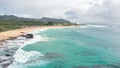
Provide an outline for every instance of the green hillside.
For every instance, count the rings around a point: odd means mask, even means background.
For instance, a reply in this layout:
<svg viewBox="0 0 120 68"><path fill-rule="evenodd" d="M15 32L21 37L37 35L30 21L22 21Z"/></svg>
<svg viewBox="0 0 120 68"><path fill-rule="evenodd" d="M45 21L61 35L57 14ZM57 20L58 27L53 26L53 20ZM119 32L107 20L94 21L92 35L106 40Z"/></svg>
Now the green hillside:
<svg viewBox="0 0 120 68"><path fill-rule="evenodd" d="M48 18L44 17L40 19L26 18L19 17L12 15L1 15L0 18L0 32L9 30L21 28L25 27L34 26L55 26L60 25L64 26L77 25L75 23L71 23L70 21L62 19L58 19Z"/></svg>

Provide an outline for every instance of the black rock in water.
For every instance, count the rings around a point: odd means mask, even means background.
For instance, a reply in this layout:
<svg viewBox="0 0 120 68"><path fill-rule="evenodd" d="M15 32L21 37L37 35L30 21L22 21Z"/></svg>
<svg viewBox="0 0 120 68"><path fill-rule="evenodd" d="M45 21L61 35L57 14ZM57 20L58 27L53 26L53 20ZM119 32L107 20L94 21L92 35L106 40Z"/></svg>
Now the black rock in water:
<svg viewBox="0 0 120 68"><path fill-rule="evenodd" d="M26 38L33 38L33 34L26 34Z"/></svg>
<svg viewBox="0 0 120 68"><path fill-rule="evenodd" d="M6 54L5 56L12 56L10 54Z"/></svg>

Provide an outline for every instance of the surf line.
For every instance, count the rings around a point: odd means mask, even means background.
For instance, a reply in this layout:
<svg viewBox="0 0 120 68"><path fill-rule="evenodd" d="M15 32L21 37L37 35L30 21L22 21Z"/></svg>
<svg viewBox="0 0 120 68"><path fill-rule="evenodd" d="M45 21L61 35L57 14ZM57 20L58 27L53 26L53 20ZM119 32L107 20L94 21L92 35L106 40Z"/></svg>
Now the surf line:
<svg viewBox="0 0 120 68"><path fill-rule="evenodd" d="M36 43L36 42L44 40L44 38L42 36L38 35L37 34L42 32L48 30L48 28L44 28L42 29L38 29L32 32L28 32L31 33L35 36L33 37L35 38L29 39L24 40L25 43L19 47L16 51L16 52L13 56L14 60L13 63L8 66L8 68L13 68L17 61L18 62L22 63L26 63L31 60L29 58L36 56L36 60L38 57L43 56L45 56L41 53L36 51L28 51L28 52L23 50L22 48L29 44ZM31 59L34 60L35 60L35 59ZM26 42L26 40L27 40L27 41Z"/></svg>

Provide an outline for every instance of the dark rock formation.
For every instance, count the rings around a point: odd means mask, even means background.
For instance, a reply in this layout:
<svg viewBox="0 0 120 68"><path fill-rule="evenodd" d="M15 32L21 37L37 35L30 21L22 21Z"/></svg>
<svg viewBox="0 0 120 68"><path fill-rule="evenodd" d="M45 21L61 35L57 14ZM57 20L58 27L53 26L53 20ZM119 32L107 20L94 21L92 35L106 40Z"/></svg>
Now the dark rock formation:
<svg viewBox="0 0 120 68"><path fill-rule="evenodd" d="M65 56L63 54L55 53L47 53L46 55L45 53L45 58L59 58Z"/></svg>
<svg viewBox="0 0 120 68"><path fill-rule="evenodd" d="M26 38L33 38L33 34L26 34Z"/></svg>
<svg viewBox="0 0 120 68"><path fill-rule="evenodd" d="M5 56L12 56L10 54L6 54Z"/></svg>
<svg viewBox="0 0 120 68"><path fill-rule="evenodd" d="M9 37L10 40L15 40L17 38L15 37Z"/></svg>

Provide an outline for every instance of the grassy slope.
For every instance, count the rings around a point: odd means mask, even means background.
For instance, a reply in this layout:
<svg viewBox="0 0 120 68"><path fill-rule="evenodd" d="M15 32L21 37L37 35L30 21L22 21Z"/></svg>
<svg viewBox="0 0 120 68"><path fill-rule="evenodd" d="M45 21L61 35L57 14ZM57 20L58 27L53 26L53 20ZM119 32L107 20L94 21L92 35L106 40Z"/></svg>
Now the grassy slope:
<svg viewBox="0 0 120 68"><path fill-rule="evenodd" d="M11 30L25 27L34 26L53 26L60 25L67 26L74 25L76 24L70 23L59 23L51 22L47 22L33 21L0 21L0 32Z"/></svg>

